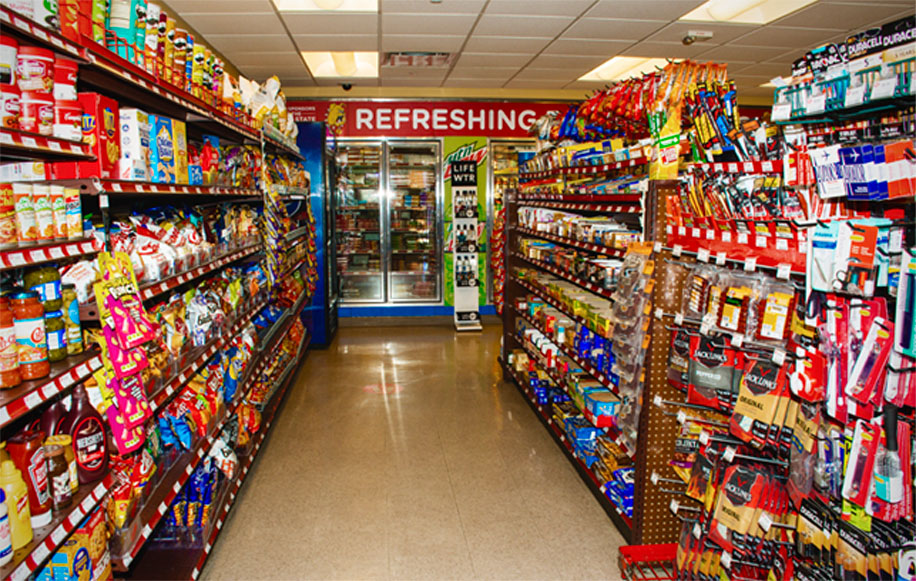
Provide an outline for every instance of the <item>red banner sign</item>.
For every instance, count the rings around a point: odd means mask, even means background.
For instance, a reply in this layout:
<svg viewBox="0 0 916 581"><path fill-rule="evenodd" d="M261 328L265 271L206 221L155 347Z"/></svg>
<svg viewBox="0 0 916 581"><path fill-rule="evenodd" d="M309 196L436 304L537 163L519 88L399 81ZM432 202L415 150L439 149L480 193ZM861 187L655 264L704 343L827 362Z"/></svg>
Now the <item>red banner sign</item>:
<svg viewBox="0 0 916 581"><path fill-rule="evenodd" d="M526 102L459 102L437 101L288 101L287 107L297 121L318 121L327 122L332 131L340 137L414 137L477 136L516 138L529 136L528 129L533 122L546 113L553 111L563 114L568 106L558 103Z"/></svg>

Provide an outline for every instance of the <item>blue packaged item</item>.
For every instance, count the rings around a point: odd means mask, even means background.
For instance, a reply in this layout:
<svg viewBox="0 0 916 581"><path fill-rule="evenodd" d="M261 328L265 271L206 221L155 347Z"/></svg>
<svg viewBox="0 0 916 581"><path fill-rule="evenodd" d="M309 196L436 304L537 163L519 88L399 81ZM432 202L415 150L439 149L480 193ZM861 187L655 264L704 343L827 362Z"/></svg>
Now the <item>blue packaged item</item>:
<svg viewBox="0 0 916 581"><path fill-rule="evenodd" d="M183 449L189 450L193 443L193 437L191 429L184 416L180 417L176 417L166 414L172 431Z"/></svg>
<svg viewBox="0 0 916 581"><path fill-rule="evenodd" d="M174 433L172 430L168 415L164 413L159 415L157 419L159 426L161 441L164 448L169 448L177 445L178 442Z"/></svg>

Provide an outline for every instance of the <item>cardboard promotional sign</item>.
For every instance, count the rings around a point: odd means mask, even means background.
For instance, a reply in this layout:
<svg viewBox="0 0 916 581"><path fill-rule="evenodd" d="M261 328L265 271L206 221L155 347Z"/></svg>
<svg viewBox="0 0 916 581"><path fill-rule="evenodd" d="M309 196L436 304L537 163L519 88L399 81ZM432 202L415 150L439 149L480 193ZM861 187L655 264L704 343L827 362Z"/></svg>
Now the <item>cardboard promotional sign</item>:
<svg viewBox="0 0 916 581"><path fill-rule="evenodd" d="M291 100L286 105L297 122L314 121L326 122L336 137L357 138L382 137L416 137L481 136L507 138L529 138L528 129L535 120L551 111L562 114L568 105L560 103L526 102L409 101L303 101Z"/></svg>
<svg viewBox="0 0 916 581"><path fill-rule="evenodd" d="M473 161L459 161L451 163L453 224L455 231L454 274L454 320L457 331L480 330L478 299L480 280L480 273L477 248L478 210L478 179L477 164Z"/></svg>

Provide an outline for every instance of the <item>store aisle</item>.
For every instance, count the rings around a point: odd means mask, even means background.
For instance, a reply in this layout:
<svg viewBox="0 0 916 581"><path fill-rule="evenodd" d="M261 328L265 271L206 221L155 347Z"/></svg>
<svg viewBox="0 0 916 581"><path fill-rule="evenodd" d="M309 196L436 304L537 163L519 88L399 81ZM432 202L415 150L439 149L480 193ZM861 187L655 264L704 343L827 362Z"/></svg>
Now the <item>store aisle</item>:
<svg viewBox="0 0 916 581"><path fill-rule="evenodd" d="M514 387L502 382L498 362L500 327L490 325L481 335L458 334L446 327L342 328L330 350L310 352L267 443L203 572L204 579L605 579L617 577L617 548L624 540Z"/></svg>

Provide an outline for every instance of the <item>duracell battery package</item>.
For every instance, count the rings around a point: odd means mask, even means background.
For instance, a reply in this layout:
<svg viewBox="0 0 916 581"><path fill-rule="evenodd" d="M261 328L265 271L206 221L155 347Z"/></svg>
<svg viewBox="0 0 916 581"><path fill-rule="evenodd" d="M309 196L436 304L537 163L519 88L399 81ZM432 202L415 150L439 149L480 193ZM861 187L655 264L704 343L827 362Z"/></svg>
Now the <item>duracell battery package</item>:
<svg viewBox="0 0 916 581"><path fill-rule="evenodd" d="M686 392L689 381L690 345L690 336L685 329L679 329L672 334L671 345L669 351L667 376L669 384L682 392Z"/></svg>
<svg viewBox="0 0 916 581"><path fill-rule="evenodd" d="M778 409L787 395L786 376L784 368L772 362L761 360L750 360L741 379L737 402L730 421L730 431L733 435L759 449L768 443L769 433Z"/></svg>
<svg viewBox="0 0 916 581"><path fill-rule="evenodd" d="M861 530L847 523L840 521L838 525L839 540L836 554L835 573L838 579L857 581L866 581L868 572L867 557L868 536Z"/></svg>
<svg viewBox="0 0 916 581"><path fill-rule="evenodd" d="M688 397L688 402L725 411L732 411L734 397L737 392L735 380L736 370L742 355L732 348L724 346L724 340L702 335L690 337L690 351Z"/></svg>

